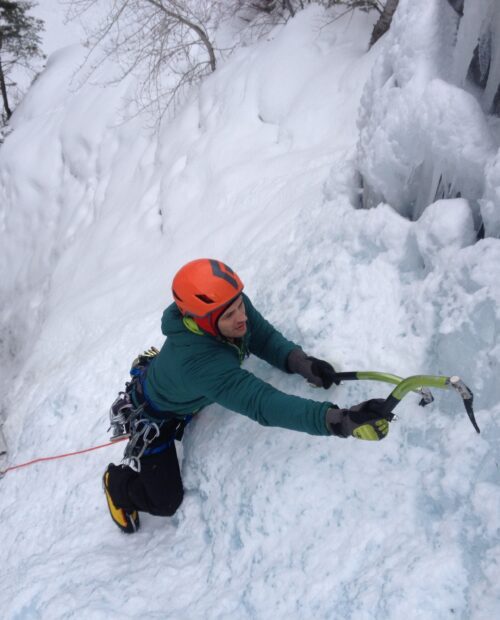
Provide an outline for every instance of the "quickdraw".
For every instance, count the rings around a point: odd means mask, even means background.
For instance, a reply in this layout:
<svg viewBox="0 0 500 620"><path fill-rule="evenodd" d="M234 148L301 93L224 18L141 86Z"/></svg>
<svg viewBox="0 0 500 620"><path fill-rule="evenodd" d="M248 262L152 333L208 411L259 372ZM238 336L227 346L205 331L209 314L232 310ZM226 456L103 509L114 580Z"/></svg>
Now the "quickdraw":
<svg viewBox="0 0 500 620"><path fill-rule="evenodd" d="M132 423L131 432L131 437L125 449L124 456L122 462L138 472L140 472L141 466L141 459L149 445L160 436L160 424L143 419L137 419Z"/></svg>

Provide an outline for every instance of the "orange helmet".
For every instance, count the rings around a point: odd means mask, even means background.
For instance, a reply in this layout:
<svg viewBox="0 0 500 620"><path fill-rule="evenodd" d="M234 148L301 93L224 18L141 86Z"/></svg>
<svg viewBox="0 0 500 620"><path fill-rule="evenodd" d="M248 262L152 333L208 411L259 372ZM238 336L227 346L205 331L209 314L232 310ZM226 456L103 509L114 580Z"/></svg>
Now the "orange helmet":
<svg viewBox="0 0 500 620"><path fill-rule="evenodd" d="M237 274L223 262L211 259L197 259L186 264L178 271L173 280L172 289L175 302L182 314L194 317L196 319L207 317L213 313L219 317L223 310L233 302L241 293L244 286Z"/></svg>

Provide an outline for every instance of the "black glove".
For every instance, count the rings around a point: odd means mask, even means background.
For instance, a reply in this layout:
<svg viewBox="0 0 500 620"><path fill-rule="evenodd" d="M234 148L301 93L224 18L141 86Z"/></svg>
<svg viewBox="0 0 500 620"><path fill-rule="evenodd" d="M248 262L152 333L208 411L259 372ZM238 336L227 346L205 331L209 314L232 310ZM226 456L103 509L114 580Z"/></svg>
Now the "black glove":
<svg viewBox="0 0 500 620"><path fill-rule="evenodd" d="M382 439L389 433L389 421L393 419L393 414L378 413L385 399L372 399L361 403L348 409L340 409L335 406L328 409L326 413L326 424L332 434L339 437L344 437L353 436L359 439L377 441Z"/></svg>
<svg viewBox="0 0 500 620"><path fill-rule="evenodd" d="M332 383L339 385L340 381L335 380L335 370L331 364L323 360L308 356L300 349L296 348L291 351L287 358L287 364L288 368L291 373L297 373L304 377L310 384L327 389L331 387Z"/></svg>

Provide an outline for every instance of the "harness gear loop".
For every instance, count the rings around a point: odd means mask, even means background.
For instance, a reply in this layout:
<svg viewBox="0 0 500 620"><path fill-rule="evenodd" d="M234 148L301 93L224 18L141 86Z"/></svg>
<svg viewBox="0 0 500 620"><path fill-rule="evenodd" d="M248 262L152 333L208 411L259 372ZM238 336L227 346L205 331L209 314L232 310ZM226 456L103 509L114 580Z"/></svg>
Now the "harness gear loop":
<svg viewBox="0 0 500 620"><path fill-rule="evenodd" d="M141 457L159 453L169 448L176 439L181 440L184 429L193 416L187 415L180 419L170 412L157 411L153 404L149 401L145 392L144 384L149 365L159 352L155 347L151 347L133 361L130 372L131 380L126 383L125 391L119 393L110 410L110 420L113 433L111 440L116 441L125 438L129 439L124 452L122 463L139 473L141 469ZM161 441L150 447L162 435Z"/></svg>
<svg viewBox="0 0 500 620"><path fill-rule="evenodd" d="M110 425L107 432L113 431L109 441L114 442L122 438L130 437L130 429L132 418L139 413L139 408L134 407L131 398L129 389L130 383L126 383L126 392L119 392L118 396L111 406L109 411Z"/></svg>
<svg viewBox="0 0 500 620"><path fill-rule="evenodd" d="M131 429L135 420L141 417L148 405L147 401L144 396L142 383L144 379L146 370L154 357L159 354L159 350L152 346L141 354L133 361L130 372L131 381L125 383L125 391L120 391L117 397L111 406L109 413L110 425L108 432L112 430L111 442L117 441L131 436ZM140 397L143 402L137 402L136 394Z"/></svg>
<svg viewBox="0 0 500 620"><path fill-rule="evenodd" d="M139 462L145 451L152 442L160 436L160 425L154 422L151 422L143 418L135 419L132 425L132 431L130 440L125 449L124 456L124 462L133 459ZM139 450L135 450L137 446Z"/></svg>

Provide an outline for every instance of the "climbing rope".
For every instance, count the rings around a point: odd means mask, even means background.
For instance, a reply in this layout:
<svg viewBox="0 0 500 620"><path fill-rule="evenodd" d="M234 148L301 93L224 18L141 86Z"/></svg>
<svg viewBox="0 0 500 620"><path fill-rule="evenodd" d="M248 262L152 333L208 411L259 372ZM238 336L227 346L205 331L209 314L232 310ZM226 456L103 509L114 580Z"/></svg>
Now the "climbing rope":
<svg viewBox="0 0 500 620"><path fill-rule="evenodd" d="M3 470L0 470L0 479L9 472L15 470L33 465L37 463L55 460L86 453L110 446L125 440L129 437L123 437L113 441L81 450L58 455L46 457L37 458L27 462L11 466Z"/></svg>

